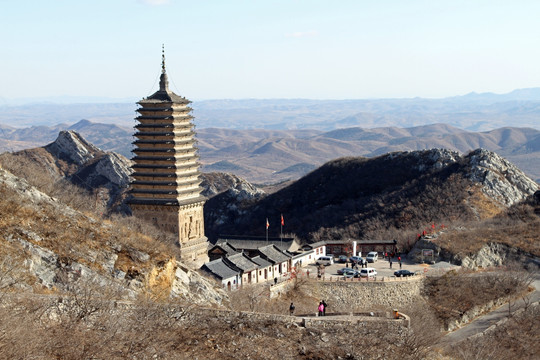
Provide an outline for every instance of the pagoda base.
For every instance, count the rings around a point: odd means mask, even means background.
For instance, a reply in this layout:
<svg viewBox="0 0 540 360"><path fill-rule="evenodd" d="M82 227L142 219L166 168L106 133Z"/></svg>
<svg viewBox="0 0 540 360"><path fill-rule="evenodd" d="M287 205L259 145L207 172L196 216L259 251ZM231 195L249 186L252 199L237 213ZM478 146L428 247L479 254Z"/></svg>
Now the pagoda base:
<svg viewBox="0 0 540 360"><path fill-rule="evenodd" d="M203 211L204 201L197 202L179 205L161 205L139 204L131 203L130 206L135 217L145 220L153 224L162 230L176 234L181 251L181 261L186 264L197 268L209 260L207 252L208 248L208 240L204 233L204 220Z"/></svg>

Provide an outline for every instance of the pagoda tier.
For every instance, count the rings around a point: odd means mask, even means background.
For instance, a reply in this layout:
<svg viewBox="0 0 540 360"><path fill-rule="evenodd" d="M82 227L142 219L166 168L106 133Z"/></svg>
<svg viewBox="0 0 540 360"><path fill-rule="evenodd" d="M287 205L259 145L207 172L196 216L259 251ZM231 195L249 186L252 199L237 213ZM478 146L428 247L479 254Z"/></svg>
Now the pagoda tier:
<svg viewBox="0 0 540 360"><path fill-rule="evenodd" d="M146 219L163 229L177 233L181 250L181 260L199 265L207 261L207 239L204 235L204 225L203 206L206 199L201 194L199 166L193 119L189 100L176 94L169 90L163 54L162 73L160 79L160 89L152 95L138 102L139 107L136 111L140 114L135 118L138 123L135 127L134 153L131 179L129 204L135 216Z"/></svg>
<svg viewBox="0 0 540 360"><path fill-rule="evenodd" d="M164 132L162 131L140 131L133 134L139 139L146 140L144 139L163 138L161 137L167 138L171 138L186 137L191 138L195 135L194 131L187 130L183 130L179 129L181 130Z"/></svg>

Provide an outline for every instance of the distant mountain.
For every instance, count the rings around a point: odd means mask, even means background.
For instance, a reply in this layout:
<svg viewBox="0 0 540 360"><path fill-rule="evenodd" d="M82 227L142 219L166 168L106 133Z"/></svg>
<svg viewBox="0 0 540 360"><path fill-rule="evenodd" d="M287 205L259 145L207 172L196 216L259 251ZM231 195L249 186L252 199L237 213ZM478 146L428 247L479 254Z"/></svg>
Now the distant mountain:
<svg viewBox="0 0 540 360"><path fill-rule="evenodd" d="M298 135L302 131L284 132L257 130L256 135L250 130L244 130L202 129L198 129L199 147L204 171L229 171L250 181L260 183L274 183L290 179L296 179L306 174L307 169L317 167L332 159L345 156L361 156L372 157L394 151L411 151L434 148L444 148L465 153L477 148L484 148L499 153L517 165L534 179L540 179L540 131L528 128L503 128L485 132L469 132L444 124L433 124L409 128L355 128L339 129L326 132L310 131L309 136Z"/></svg>
<svg viewBox="0 0 540 360"><path fill-rule="evenodd" d="M442 123L470 131L487 131L506 126L540 128L540 88L518 89L506 94L477 93L438 99L411 98L397 99L361 99L339 100L283 99L248 99L234 100L226 99L194 101L192 105L198 128L257 129L277 130L314 129L325 131L350 127L372 128L377 127L397 127L406 128L436 123ZM50 126L60 123L72 124L84 118L91 121L112 124L122 127L131 128L137 107L136 100L114 103L104 100L103 102L70 104L34 103L23 105L0 105L0 123L15 127L25 127L41 125Z"/></svg>
<svg viewBox="0 0 540 360"><path fill-rule="evenodd" d="M434 148L444 148L465 153L477 148L484 148L498 153L517 165L531 177L540 181L540 131L532 128L520 128L506 127L483 132L471 132L445 124L432 124L407 128L388 127L366 128L357 127L337 129L326 132L315 130L266 130L262 129L242 130L215 128L196 129L202 170L206 172L229 172L256 183L265 184L275 183L298 178L329 160L345 156L364 156L371 157L394 151L411 151ZM60 130L75 130L90 142L107 151L114 151L131 159L132 139L133 130L110 124L95 123L87 120L82 120L73 125L60 125L53 127L33 127L20 129L7 126L0 127L0 151L14 151L46 145L54 140Z"/></svg>
<svg viewBox="0 0 540 360"><path fill-rule="evenodd" d="M59 132L64 130L69 131L76 131L82 135L92 143L99 147L108 151L114 151L127 157L131 157L131 141L133 130L125 128L112 124L97 123L84 119L72 125L60 124L51 127L45 126L33 126L25 128L16 128L9 126L3 126L0 129L0 151L17 151L45 145L55 140Z"/></svg>
<svg viewBox="0 0 540 360"><path fill-rule="evenodd" d="M401 239L433 223L463 222L479 220L492 217L535 193L540 187L516 167L495 153L482 149L478 149L464 155L449 150L434 149L421 151L388 153L374 158L350 157L330 161L290 185L259 200L236 202L226 193L214 197L207 202L205 209L206 234L212 239L221 234L246 234L263 235L265 218L271 219L270 235L275 237L280 232L279 222L280 214L284 215L286 225L284 231L307 241L368 238L379 239L397 238Z"/></svg>
<svg viewBox="0 0 540 360"><path fill-rule="evenodd" d="M457 101L483 101L492 102L515 101L540 101L540 88L528 88L524 89L517 89L505 94L497 94L489 92L485 93L480 93L472 92L468 94L451 98Z"/></svg>

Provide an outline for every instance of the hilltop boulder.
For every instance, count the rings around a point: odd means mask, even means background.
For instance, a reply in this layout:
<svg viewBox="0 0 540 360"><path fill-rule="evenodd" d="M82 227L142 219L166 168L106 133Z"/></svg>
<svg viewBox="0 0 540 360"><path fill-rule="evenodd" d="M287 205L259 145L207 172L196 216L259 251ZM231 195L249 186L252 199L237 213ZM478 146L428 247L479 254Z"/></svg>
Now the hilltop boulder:
<svg viewBox="0 0 540 360"><path fill-rule="evenodd" d="M502 157L491 151L483 149L478 149L469 153L465 158L468 167L467 171L469 180L482 185L483 192L490 198L507 207L523 200L537 191L539 187L538 184L528 177L522 171Z"/></svg>

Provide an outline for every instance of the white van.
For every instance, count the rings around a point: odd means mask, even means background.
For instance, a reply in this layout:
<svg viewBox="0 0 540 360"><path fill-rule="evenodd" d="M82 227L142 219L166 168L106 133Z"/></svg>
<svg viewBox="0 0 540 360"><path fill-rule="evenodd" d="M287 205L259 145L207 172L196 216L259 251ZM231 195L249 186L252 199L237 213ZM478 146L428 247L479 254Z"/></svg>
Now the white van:
<svg viewBox="0 0 540 360"><path fill-rule="evenodd" d="M377 271L373 268L365 268L360 270L360 276L363 277L368 277L366 278L374 277L377 275Z"/></svg>
<svg viewBox="0 0 540 360"><path fill-rule="evenodd" d="M367 262L372 263L377 261L378 259L378 253L374 251L370 252L369 252L366 257Z"/></svg>
<svg viewBox="0 0 540 360"><path fill-rule="evenodd" d="M322 256L317 259L316 264L321 264L325 266L331 265L334 264L333 257L331 256Z"/></svg>

